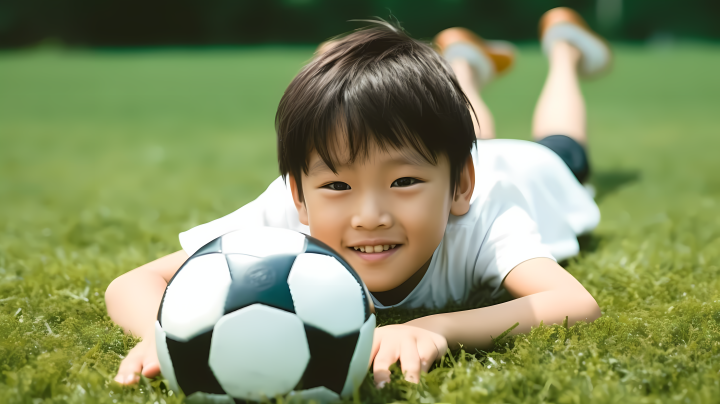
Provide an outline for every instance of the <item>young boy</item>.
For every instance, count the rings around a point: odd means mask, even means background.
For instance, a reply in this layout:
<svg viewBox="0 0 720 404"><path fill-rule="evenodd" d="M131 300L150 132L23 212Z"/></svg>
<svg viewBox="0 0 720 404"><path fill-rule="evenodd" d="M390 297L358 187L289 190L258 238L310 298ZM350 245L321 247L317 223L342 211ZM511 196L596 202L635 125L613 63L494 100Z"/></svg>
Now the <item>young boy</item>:
<svg viewBox="0 0 720 404"><path fill-rule="evenodd" d="M494 138L493 120L478 91L513 62L512 48L483 40L464 29L455 28L440 32L435 41L440 54L383 21L327 43L290 84L280 103L276 119L279 164L282 175L258 199L227 216L180 234L181 250L122 275L107 288L106 299L109 315L128 332L143 338L121 363L116 380L127 384L136 382L140 373L149 377L160 372L153 337L157 307L168 281L190 255L207 242L229 231L251 226L281 227L308 233L331 246L352 265L370 289L376 308L441 308L448 302L464 302L477 287L491 288L493 297L507 292L516 299L490 307L429 316L376 329L372 353L374 380L379 387L389 381L389 366L399 360L406 379L413 382L451 347L489 349L493 339L519 321L512 334L523 333L540 324L592 321L601 315L598 305L585 288L555 262L578 253L577 235L593 229L599 221L599 210L581 184L590 170L585 153L585 110L577 75L593 75L609 65L610 50L573 10L562 8L550 10L541 21L541 41L551 69L535 111L532 142L512 140L479 140Z"/></svg>

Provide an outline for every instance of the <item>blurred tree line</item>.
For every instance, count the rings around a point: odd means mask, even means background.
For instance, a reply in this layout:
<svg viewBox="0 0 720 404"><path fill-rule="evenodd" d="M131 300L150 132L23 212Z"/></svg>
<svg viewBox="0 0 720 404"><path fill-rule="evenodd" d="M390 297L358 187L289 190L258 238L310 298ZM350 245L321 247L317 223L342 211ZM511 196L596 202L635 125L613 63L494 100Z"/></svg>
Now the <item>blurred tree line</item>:
<svg viewBox="0 0 720 404"><path fill-rule="evenodd" d="M31 46L48 40L76 46L210 45L277 42L288 43L313 43L360 26L347 20L379 16L386 19L393 14L414 37L428 39L442 29L452 26L465 26L489 38L501 38L513 40L536 39L538 19L544 11L557 6L570 6L580 12L594 28L613 39L640 40L656 37L667 37L720 39L720 0L416 0L100 0L0 0L0 48Z"/></svg>

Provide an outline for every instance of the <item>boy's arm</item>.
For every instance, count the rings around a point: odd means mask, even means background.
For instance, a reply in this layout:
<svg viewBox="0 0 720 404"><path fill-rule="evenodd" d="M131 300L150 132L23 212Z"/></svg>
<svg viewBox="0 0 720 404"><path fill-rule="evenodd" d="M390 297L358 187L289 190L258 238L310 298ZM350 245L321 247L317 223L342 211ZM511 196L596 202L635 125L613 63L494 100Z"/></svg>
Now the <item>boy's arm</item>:
<svg viewBox="0 0 720 404"><path fill-rule="evenodd" d="M497 337L517 322L519 324L510 335L530 332L531 327L537 327L541 321L545 324L562 324L567 316L569 326L580 320L590 322L600 317L601 311L593 297L577 280L554 261L546 258L538 258L523 262L513 269L504 280L503 285L515 299L505 303L478 309L428 316L405 323L444 335L450 348L458 347L458 343L470 348L489 349L494 345L491 337Z"/></svg>
<svg viewBox="0 0 720 404"><path fill-rule="evenodd" d="M137 374L141 372L149 377L159 373L159 366L155 349L154 332L154 327L161 298L169 281L189 256L184 251L180 250L128 272L115 279L106 290L105 297L108 313L112 320L123 328L125 332L143 338L141 342L129 352L127 357L122 362L115 380L127 384L137 381Z"/></svg>
<svg viewBox="0 0 720 404"><path fill-rule="evenodd" d="M567 316L569 326L580 320L590 322L600 317L601 311L595 300L581 284L554 261L546 258L537 258L520 263L506 276L503 285L516 300L488 307L458 312L432 315L416 319L402 325L381 327L376 333L374 366L375 380L379 384L390 379L387 367L399 359L408 380L418 380L420 370L427 370L435 359L444 354L444 347L457 348L461 343L465 348L489 350L493 345L492 337L497 337L518 322L519 326L512 330L511 335L529 332L532 327L537 327L541 321L545 324L562 324ZM406 348L408 344L417 346L412 349Z"/></svg>

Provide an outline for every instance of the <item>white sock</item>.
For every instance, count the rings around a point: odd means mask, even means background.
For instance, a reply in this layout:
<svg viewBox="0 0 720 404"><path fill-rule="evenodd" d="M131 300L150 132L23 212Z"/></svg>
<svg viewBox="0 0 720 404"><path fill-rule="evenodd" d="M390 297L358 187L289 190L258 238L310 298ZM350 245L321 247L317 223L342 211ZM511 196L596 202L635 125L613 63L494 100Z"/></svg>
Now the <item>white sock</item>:
<svg viewBox="0 0 720 404"><path fill-rule="evenodd" d="M443 53L444 58L449 62L459 58L465 60L469 63L476 75L480 85L482 86L489 82L494 78L496 74L494 64L489 57L472 45L460 42L451 45L446 48Z"/></svg>
<svg viewBox="0 0 720 404"><path fill-rule="evenodd" d="M566 41L576 47L581 52L582 56L580 63L580 72L584 75L592 75L605 69L610 62L611 56L609 49L603 41L588 31L574 24L568 23L561 23L551 26L545 33L542 40L542 48L545 54L549 54L553 44L557 41L561 40Z"/></svg>

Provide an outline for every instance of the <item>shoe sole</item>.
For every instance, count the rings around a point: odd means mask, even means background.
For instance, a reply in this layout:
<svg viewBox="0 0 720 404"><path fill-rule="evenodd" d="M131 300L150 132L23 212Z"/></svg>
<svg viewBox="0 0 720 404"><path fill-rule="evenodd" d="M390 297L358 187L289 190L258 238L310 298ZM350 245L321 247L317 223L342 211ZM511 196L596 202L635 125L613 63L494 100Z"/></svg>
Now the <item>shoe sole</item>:
<svg viewBox="0 0 720 404"><path fill-rule="evenodd" d="M484 40L469 30L458 27L443 30L435 38L434 43L439 52L443 55L448 62L458 58L466 59L473 68L481 85L485 84L493 79L498 75L507 72L514 62L515 48L511 43L504 41L492 41Z"/></svg>
<svg viewBox="0 0 720 404"><path fill-rule="evenodd" d="M540 22L540 33L543 52L547 55L556 41L564 40L576 47L582 54L579 66L579 73L585 77L595 76L607 71L612 63L612 54L609 46L603 38L590 29L582 18L574 11L564 7L559 7L546 12Z"/></svg>

